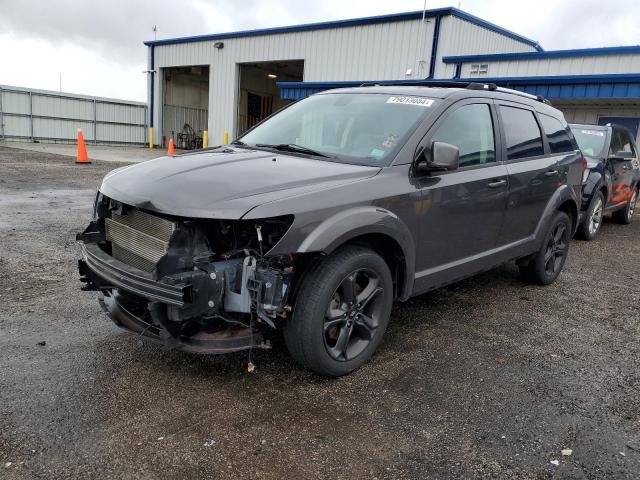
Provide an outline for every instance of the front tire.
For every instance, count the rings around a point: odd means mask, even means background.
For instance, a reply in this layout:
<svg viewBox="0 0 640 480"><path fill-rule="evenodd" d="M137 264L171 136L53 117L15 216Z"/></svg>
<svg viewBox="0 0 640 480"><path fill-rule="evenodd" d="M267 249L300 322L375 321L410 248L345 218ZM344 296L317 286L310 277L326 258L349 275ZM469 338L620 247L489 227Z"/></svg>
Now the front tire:
<svg viewBox="0 0 640 480"><path fill-rule="evenodd" d="M589 241L593 240L599 231L602 224L604 210L605 198L601 190L594 195L594 197L584 219L578 228L577 237Z"/></svg>
<svg viewBox="0 0 640 480"><path fill-rule="evenodd" d="M546 235L541 248L529 262L520 266L520 272L524 279L530 283L541 285L547 285L553 283L557 278L562 270L567 257L572 227L571 221L566 213L560 211L554 216Z"/></svg>
<svg viewBox="0 0 640 480"><path fill-rule="evenodd" d="M623 224L630 224L633 218L634 211L636 206L638 194L638 190L634 190L632 195L627 204L623 209L617 211L612 214L612 218L618 223Z"/></svg>
<svg viewBox="0 0 640 480"><path fill-rule="evenodd" d="M347 374L358 368L370 358L380 343L389 321L393 300L393 284L389 267L380 256L368 248L357 246L349 246L341 249L314 265L304 276L297 294L292 317L287 321L284 331L284 339L291 356L300 364L321 375L335 377Z"/></svg>

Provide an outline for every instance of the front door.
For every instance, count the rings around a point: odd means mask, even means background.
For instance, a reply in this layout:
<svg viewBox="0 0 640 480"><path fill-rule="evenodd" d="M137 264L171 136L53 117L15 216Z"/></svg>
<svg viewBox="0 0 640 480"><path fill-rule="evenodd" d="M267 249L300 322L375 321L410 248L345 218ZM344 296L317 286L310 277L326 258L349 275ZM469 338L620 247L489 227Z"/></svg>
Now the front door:
<svg viewBox="0 0 640 480"><path fill-rule="evenodd" d="M627 130L613 126L608 159L608 167L611 173L611 193L607 208L613 208L626 204L632 193L634 178L633 162L637 160L637 155L634 144Z"/></svg>
<svg viewBox="0 0 640 480"><path fill-rule="evenodd" d="M421 230L416 261L416 290L424 290L480 270L490 256L491 250L495 248L497 238L502 225L508 187L506 167L500 162L495 131L495 110L490 100L475 101L471 99L453 105L437 122L424 139L424 144L429 146L435 141L448 143L457 146L460 152L460 163L457 171L439 172L417 179L422 193L421 203L415 207L420 219Z"/></svg>

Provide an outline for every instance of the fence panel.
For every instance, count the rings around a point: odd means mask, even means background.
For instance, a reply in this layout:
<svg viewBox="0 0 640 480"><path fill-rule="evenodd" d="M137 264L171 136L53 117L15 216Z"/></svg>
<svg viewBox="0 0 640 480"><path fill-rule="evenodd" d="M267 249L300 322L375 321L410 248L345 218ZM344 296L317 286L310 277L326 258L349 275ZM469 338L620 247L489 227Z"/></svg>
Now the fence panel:
<svg viewBox="0 0 640 480"><path fill-rule="evenodd" d="M0 85L0 140L23 140L57 142L75 142L78 128L82 128L86 140L95 143L124 144L145 144L147 136L146 122L147 118L147 105L142 103L30 89Z"/></svg>

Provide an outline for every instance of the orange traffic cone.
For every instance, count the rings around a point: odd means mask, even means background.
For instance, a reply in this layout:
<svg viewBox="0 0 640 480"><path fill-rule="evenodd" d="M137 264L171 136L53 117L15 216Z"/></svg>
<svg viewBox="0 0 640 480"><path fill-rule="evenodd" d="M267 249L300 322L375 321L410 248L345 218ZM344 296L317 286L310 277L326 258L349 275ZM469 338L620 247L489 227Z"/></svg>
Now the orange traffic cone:
<svg viewBox="0 0 640 480"><path fill-rule="evenodd" d="M89 161L83 134L81 129L79 127L77 135L77 157L76 164L91 164L90 159Z"/></svg>
<svg viewBox="0 0 640 480"><path fill-rule="evenodd" d="M173 139L171 136L169 143L167 154L172 157L175 153L175 148Z"/></svg>

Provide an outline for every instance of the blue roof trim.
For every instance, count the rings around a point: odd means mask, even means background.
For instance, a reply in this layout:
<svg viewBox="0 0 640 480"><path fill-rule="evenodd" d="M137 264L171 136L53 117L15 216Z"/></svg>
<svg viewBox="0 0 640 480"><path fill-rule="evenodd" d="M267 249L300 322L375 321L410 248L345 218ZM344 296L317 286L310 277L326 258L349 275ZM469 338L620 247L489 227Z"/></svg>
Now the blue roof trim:
<svg viewBox="0 0 640 480"><path fill-rule="evenodd" d="M281 27L259 29L212 34L166 39L145 41L144 44L148 46L155 46L236 38L259 36L265 35L337 28L421 19L424 11L414 11L401 13L342 20L312 23ZM452 7L426 10L426 17L430 18L445 15L451 15L470 22L479 26L532 46L538 50L542 50L537 42L494 24Z"/></svg>
<svg viewBox="0 0 640 480"><path fill-rule="evenodd" d="M630 98L640 99L640 73L626 74L580 75L533 77L460 78L454 80L462 82L495 83L501 86L514 88L535 95L540 95L551 100L619 99ZM390 83L405 85L418 85L426 80L400 80L388 81L351 81L329 82L277 82L277 86L281 89L281 98L291 100L298 100L319 92L330 89L359 86L363 84ZM436 82L451 83L452 79L429 79L430 84Z"/></svg>
<svg viewBox="0 0 640 480"><path fill-rule="evenodd" d="M463 81L485 83L495 83L501 85L507 84L514 85L541 84L557 84L592 83L629 83L640 81L640 73L631 73L627 74L604 74L582 75L546 76L518 77L513 77L463 78L458 81Z"/></svg>
<svg viewBox="0 0 640 480"><path fill-rule="evenodd" d="M512 53L490 54L451 56L446 56L441 59L445 63L461 63L481 61L530 60L555 58L582 57L621 54L640 54L640 45L633 45L631 46L604 47L596 48L574 49L549 51Z"/></svg>

